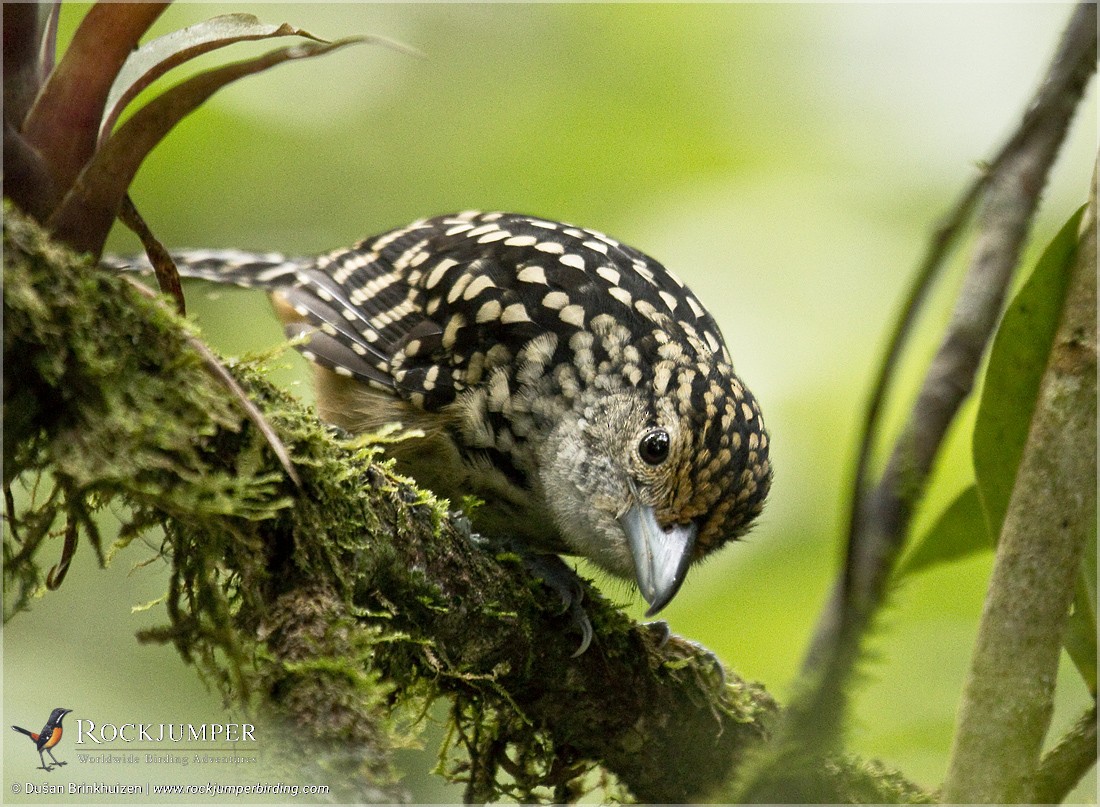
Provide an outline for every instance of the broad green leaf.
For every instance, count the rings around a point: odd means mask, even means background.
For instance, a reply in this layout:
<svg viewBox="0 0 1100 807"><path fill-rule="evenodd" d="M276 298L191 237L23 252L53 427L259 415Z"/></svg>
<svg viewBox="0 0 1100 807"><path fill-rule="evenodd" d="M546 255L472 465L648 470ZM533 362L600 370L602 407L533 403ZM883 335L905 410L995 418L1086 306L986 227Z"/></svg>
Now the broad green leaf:
<svg viewBox="0 0 1100 807"><path fill-rule="evenodd" d="M994 544L989 532L976 486L972 485L961 493L944 511L939 518L904 559L897 572L899 577L916 573L940 564L956 561L974 554L992 549Z"/></svg>
<svg viewBox="0 0 1100 807"><path fill-rule="evenodd" d="M1046 249L1027 281L1008 307L994 340L974 431L973 456L977 485L991 536L999 536L1027 437L1036 400L1065 297L1066 285L1076 250L1078 227L1084 208L1071 217Z"/></svg>
<svg viewBox="0 0 1100 807"><path fill-rule="evenodd" d="M978 489L990 533L996 541L1000 534L1029 431L1035 404L1063 307L1068 279L1075 261L1082 207L1071 217L1048 246L1025 285L1010 304L994 341L974 433L973 454ZM1073 612L1068 622L1064 645L1091 691L1096 693L1096 546L1094 533L1078 575Z"/></svg>

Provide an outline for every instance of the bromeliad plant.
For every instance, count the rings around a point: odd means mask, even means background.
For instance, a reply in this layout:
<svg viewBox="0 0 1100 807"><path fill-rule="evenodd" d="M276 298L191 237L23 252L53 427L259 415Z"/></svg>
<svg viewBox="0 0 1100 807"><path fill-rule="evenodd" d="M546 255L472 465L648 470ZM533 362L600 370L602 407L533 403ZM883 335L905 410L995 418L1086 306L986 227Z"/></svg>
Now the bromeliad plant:
<svg viewBox="0 0 1100 807"><path fill-rule="evenodd" d="M4 197L47 228L55 241L98 259L116 217L138 234L155 270L161 291L172 297L180 314L186 313L178 273L167 252L141 218L128 190L143 160L178 123L221 88L242 77L261 72L287 61L322 55L353 43L370 41L408 50L378 37L354 36L330 42L289 24L266 24L249 14L224 14L139 44L170 3L96 3L83 18L63 56L57 59L57 31L61 3L4 3L3 8L4 109ZM251 58L202 71L140 105L134 101L161 76L192 59L236 43L291 38L301 41ZM186 338L202 358L207 370L223 384L267 441L291 480L300 482L284 445L232 376L201 341L189 334ZM70 522L62 558L45 579L48 589L61 585L75 549L77 529ZM12 386L5 375L5 410Z"/></svg>
<svg viewBox="0 0 1100 807"><path fill-rule="evenodd" d="M177 275L166 254L144 224L127 192L144 158L186 116L219 89L236 80L290 60L323 55L351 43L384 40L360 35L329 42L288 24L270 25L244 13L216 17L138 45L169 3L96 3L84 17L63 57L56 59L56 35L60 3L5 3L3 7L4 101L4 195L48 228L59 242L98 258L116 217L139 234L155 265L161 290L174 296L182 312L183 300ZM133 110L124 124L116 125L143 90L172 69L196 57L236 43L292 37L303 41L255 57L200 72Z"/></svg>

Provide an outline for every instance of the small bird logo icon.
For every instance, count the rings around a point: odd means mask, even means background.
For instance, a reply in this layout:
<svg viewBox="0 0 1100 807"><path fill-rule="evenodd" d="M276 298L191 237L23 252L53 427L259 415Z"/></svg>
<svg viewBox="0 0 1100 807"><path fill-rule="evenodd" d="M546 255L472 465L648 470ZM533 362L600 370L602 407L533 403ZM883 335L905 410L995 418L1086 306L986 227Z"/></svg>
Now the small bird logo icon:
<svg viewBox="0 0 1100 807"><path fill-rule="evenodd" d="M30 738L35 744L40 756L41 765L40 770L51 771L54 766L62 766L68 763L56 759L51 749L55 747L60 742L63 733L62 722L64 716L73 710L65 708L55 708L44 726L38 734L17 726L12 725L12 729ZM48 753L53 761L52 765L47 765L44 761L43 752Z"/></svg>

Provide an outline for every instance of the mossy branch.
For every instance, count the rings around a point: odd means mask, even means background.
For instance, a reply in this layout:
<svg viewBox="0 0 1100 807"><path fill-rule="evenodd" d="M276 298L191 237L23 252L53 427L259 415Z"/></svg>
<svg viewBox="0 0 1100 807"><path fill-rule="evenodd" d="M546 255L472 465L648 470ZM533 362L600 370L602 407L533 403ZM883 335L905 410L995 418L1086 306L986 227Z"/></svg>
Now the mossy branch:
<svg viewBox="0 0 1100 807"><path fill-rule="evenodd" d="M41 230L9 208L4 223L4 368L5 490L14 482L48 480L18 513L8 495L5 568L13 613L43 581L37 559L58 542L48 540L57 524L67 524L100 546L87 513L113 499L128 506L120 543L151 527L162 526L172 571L166 605L170 623L142 638L171 642L233 698L258 703L296 729L312 763L349 783L345 799L393 800L390 760L398 718L443 695L453 703L452 750L446 765L450 777L465 782L470 800L573 798L595 767L611 773L640 801L698 801L731 781L744 758L767 741L777 705L761 687L738 680L701 647L632 622L591 588L584 603L597 635L590 650L573 659L577 638L554 596L515 559L471 535L465 519L393 472L373 445L343 441L248 365L230 369L286 445L302 480L300 489L286 478L267 441L194 351L189 324L127 282L54 246ZM852 760L829 764L834 796L856 793L874 802L922 797L898 776Z"/></svg>

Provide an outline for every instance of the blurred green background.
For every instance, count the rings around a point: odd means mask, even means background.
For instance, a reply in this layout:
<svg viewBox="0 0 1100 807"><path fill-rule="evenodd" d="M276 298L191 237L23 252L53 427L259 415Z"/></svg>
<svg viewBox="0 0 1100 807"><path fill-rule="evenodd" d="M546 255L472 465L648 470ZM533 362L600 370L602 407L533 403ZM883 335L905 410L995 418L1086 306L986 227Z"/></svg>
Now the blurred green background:
<svg viewBox="0 0 1100 807"><path fill-rule="evenodd" d="M371 32L422 51L422 60L378 46L355 46L325 58L287 65L229 87L189 118L144 164L132 196L154 231L169 246L239 247L300 253L326 251L422 216L469 208L516 210L594 227L650 253L684 279L716 315L740 373L761 401L771 433L775 481L769 508L749 538L697 569L665 617L675 632L702 642L735 670L785 699L836 569L857 426L884 334L936 221L1017 123L1070 12L1064 5L523 5L183 4L170 8L154 29L159 34L223 12L248 11L268 22L287 21L329 38ZM62 589L44 597L4 629L4 719L37 730L53 705L120 723L218 719L223 706L168 647L138 645L134 630L165 621L161 606L133 615L130 607L163 594L166 570L160 562L132 571L153 550L135 544L103 573L84 550ZM870 646L849 739L854 752L880 758L928 787L940 783L991 559L983 556L899 583ZM188 305L211 343L229 354L274 346L282 336L261 294L190 285ZM1092 88L1044 200L1031 257L1085 197L1096 143L1095 93ZM953 435L917 530L971 479L968 419ZM402 753L401 763L416 801L456 800L461 794L426 776L435 759L438 729L430 728L422 752ZM907 364L915 386L947 313L958 272L943 282ZM1068 662L1060 674L1054 734L1080 714L1089 696ZM5 782L27 778L33 750L4 733ZM302 361L287 354L272 361L276 379L309 397ZM604 589L640 616L636 594L603 578ZM260 50L243 45L198 62L208 66ZM62 41L87 7L75 5L63 11ZM1077 801L1096 802L1094 772L1073 794ZM117 230L108 249L132 253L138 243ZM166 772L162 781L205 781L206 773ZM891 406L900 418L908 401L901 395Z"/></svg>

